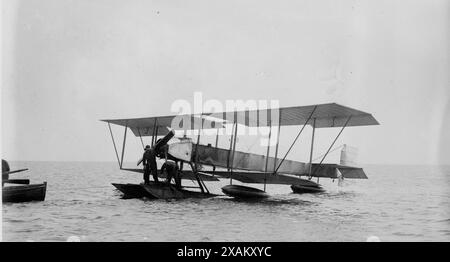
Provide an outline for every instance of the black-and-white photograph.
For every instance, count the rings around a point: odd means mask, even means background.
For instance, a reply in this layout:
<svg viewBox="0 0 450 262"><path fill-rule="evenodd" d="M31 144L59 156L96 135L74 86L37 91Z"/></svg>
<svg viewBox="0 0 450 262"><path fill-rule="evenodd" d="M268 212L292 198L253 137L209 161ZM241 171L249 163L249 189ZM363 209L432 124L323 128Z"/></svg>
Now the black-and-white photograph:
<svg viewBox="0 0 450 262"><path fill-rule="evenodd" d="M1 4L1 149L2 167L1 242L350 242L450 242L450 45L450 0L375 1L371 0L191 0L3 0ZM194 249L184 246L173 255L211 258L221 250ZM241 255L272 256L268 245L244 251Z"/></svg>

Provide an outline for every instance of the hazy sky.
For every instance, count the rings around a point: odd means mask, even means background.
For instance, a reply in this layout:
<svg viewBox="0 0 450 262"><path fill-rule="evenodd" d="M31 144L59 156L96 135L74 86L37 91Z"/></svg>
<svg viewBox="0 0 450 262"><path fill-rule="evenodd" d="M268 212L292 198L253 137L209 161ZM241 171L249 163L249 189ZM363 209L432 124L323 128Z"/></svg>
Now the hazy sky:
<svg viewBox="0 0 450 262"><path fill-rule="evenodd" d="M11 160L116 161L107 125L97 120L107 118L136 117L171 114L171 103L177 99L192 100L194 91L203 92L204 99L279 99L281 106L305 105L327 102L335 102L371 112L382 125L378 126L349 128L337 144L347 143L358 147L361 163L450 164L450 125L449 117L450 59L449 46L450 2L446 0L400 1L268 1L160 0L156 1L70 0L2 0L2 157ZM319 130L317 153L323 152L338 130ZM282 129L280 152L285 152L297 132L295 128ZM134 161L141 152L138 139L130 136L126 159ZM306 155L300 151L309 147L307 140L297 146L291 158L306 160ZM121 145L122 129L115 128L117 142ZM302 137L309 139L310 133Z"/></svg>

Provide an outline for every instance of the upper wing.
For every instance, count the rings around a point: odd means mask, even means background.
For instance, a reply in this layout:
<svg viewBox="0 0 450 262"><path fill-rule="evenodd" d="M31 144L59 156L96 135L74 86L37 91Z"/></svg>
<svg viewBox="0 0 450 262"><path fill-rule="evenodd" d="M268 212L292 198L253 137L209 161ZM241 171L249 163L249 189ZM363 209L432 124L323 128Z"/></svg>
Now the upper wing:
<svg viewBox="0 0 450 262"><path fill-rule="evenodd" d="M350 117L350 119L346 126L356 126L379 125L378 121L370 114L359 110L333 103L329 103L327 104L321 104L305 106L288 107L242 111L211 113L209 116L225 120L229 123L233 123L235 121L240 124L252 127L276 126L303 125L309 120L307 124L312 124L315 118L315 128L336 127L342 127Z"/></svg>
<svg viewBox="0 0 450 262"><path fill-rule="evenodd" d="M129 127L132 131L135 136L152 136L156 133L157 136L166 135L169 129L180 130L194 130L199 129L222 128L223 126L222 121L214 121L203 118L205 117L194 115L173 115L171 116L161 116L142 118L117 119L101 120L105 122L122 126Z"/></svg>

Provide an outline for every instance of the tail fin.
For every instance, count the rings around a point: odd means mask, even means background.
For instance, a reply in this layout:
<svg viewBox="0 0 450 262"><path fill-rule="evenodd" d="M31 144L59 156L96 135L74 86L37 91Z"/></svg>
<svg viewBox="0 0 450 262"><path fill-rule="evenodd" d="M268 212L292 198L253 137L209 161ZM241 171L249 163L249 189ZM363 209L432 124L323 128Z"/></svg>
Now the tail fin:
<svg viewBox="0 0 450 262"><path fill-rule="evenodd" d="M338 177L338 173L336 169L338 169L339 173L341 174L343 178L348 179L346 178L355 179L366 179L368 178L363 169L362 168L346 166L339 165L333 164L323 164L319 166L318 164L313 164L313 169L316 170L313 175L315 177L327 177L337 179Z"/></svg>
<svg viewBox="0 0 450 262"><path fill-rule="evenodd" d="M355 167L357 166L357 162L358 150L356 147L349 146L345 144L344 143L342 150L341 149L340 161L340 165L346 166Z"/></svg>

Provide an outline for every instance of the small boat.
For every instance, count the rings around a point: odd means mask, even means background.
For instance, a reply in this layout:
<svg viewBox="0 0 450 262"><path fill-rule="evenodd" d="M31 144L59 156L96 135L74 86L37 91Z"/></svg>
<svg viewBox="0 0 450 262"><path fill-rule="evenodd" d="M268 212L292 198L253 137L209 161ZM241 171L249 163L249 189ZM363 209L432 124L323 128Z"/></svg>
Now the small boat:
<svg viewBox="0 0 450 262"><path fill-rule="evenodd" d="M37 201L44 201L45 199L47 183L43 182L42 184L36 184L17 186L6 186L2 187L2 200L4 204L9 202L16 203L20 202Z"/></svg>
<svg viewBox="0 0 450 262"><path fill-rule="evenodd" d="M5 203L11 202L12 203L34 201L44 201L45 199L47 183L45 181L41 184L30 184L30 179L10 179L9 175L29 170L27 169L22 169L11 171L9 164L6 160L2 159L2 202ZM5 186L5 184L15 184L15 186Z"/></svg>
<svg viewBox="0 0 450 262"><path fill-rule="evenodd" d="M244 199L258 199L267 198L269 195L265 192L262 190L255 188L239 185L228 185L223 187L222 186L222 191L227 195L235 198Z"/></svg>
<svg viewBox="0 0 450 262"><path fill-rule="evenodd" d="M141 198L146 197L152 199L173 199L196 198L205 198L217 196L214 194L203 192L190 191L183 189L178 189L174 186L161 182L157 183L152 181L148 184L143 183L139 184L121 184L113 183L113 187L114 186L124 194L124 199L133 198Z"/></svg>
<svg viewBox="0 0 450 262"><path fill-rule="evenodd" d="M325 192L325 190L321 187L311 186L295 185L291 185L291 189L292 189L294 193L318 193Z"/></svg>

